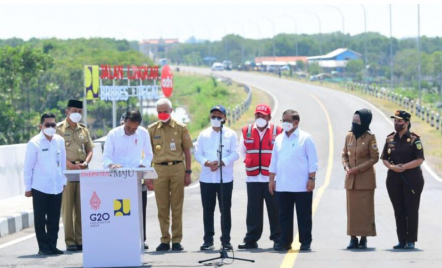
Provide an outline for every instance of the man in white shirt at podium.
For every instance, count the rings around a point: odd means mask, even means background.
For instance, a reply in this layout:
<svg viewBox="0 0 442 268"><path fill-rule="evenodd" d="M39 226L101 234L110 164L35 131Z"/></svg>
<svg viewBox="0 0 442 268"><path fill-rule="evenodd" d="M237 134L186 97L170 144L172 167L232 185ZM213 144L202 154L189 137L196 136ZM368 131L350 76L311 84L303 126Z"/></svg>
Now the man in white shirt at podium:
<svg viewBox="0 0 442 268"><path fill-rule="evenodd" d="M142 121L142 117L139 111L131 111L125 114L124 124L110 131L107 136L104 148L103 157L103 167L112 169L123 168L127 168L150 167L153 156L149 133L146 128L140 126ZM144 240L146 239L145 234L146 229L145 222L143 218ZM145 206L143 206L143 215L145 215ZM143 245L147 249L147 244ZM142 157L143 151L144 153L144 157Z"/></svg>

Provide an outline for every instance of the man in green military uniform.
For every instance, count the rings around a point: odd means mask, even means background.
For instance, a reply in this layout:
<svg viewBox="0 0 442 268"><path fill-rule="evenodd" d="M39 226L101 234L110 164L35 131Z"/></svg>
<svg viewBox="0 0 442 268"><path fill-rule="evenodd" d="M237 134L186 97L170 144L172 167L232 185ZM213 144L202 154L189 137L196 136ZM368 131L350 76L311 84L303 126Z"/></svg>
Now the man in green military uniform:
<svg viewBox="0 0 442 268"><path fill-rule="evenodd" d="M69 100L66 111L65 112L67 116L65 120L57 124L57 133L64 138L66 149L66 166L67 170L80 170L88 168L88 163L91 161L93 153L93 144L88 130L85 125L79 123L82 117L83 102L76 100ZM73 251L82 250L81 208L80 191L80 186L78 182L72 182L67 184L62 197L62 216L65 234L65 241L68 251Z"/></svg>
<svg viewBox="0 0 442 268"><path fill-rule="evenodd" d="M188 131L186 125L177 122L171 118L172 108L171 102L168 99L164 98L157 101L156 105L158 114L159 121L151 124L148 128L152 145L153 155L152 163L158 175L158 179L153 180L153 186L155 194L158 211L158 217L162 236L161 239L161 244L157 247L156 251L168 251L170 248L170 240L172 240L172 250L180 251L184 249L181 245L182 235L182 215L184 195L184 186L188 186L191 181L191 154L190 149L193 145ZM169 232L170 222L170 211L172 211L172 237ZM148 188L152 187L152 180L147 180Z"/></svg>

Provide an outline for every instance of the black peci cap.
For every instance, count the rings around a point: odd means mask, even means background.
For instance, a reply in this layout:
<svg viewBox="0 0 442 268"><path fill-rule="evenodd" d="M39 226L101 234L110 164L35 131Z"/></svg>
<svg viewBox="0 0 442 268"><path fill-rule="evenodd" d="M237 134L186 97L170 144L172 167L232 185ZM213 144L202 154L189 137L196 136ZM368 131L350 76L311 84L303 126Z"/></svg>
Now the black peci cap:
<svg viewBox="0 0 442 268"><path fill-rule="evenodd" d="M67 107L70 108L70 107L75 108L83 109L83 103L82 101L74 100L69 100L68 103Z"/></svg>

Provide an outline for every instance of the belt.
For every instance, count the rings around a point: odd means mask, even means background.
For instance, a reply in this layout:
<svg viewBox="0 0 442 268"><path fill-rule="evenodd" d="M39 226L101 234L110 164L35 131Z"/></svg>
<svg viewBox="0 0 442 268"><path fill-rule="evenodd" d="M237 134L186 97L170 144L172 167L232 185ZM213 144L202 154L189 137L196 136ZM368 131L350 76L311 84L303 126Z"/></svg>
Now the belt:
<svg viewBox="0 0 442 268"><path fill-rule="evenodd" d="M72 164L79 164L84 163L84 161L71 161Z"/></svg>
<svg viewBox="0 0 442 268"><path fill-rule="evenodd" d="M172 161L170 162L166 162L154 163L157 165L169 166L179 164L177 163L181 163L184 161Z"/></svg>

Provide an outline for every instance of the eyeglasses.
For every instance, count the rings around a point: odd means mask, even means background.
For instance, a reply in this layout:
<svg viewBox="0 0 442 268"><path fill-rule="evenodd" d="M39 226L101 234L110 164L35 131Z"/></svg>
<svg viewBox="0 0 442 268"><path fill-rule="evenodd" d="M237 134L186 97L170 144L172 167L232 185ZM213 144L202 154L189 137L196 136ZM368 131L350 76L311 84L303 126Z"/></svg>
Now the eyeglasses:
<svg viewBox="0 0 442 268"><path fill-rule="evenodd" d="M219 121L220 121L224 118L216 116L211 116L211 119L215 120L215 119Z"/></svg>
<svg viewBox="0 0 442 268"><path fill-rule="evenodd" d="M56 124L54 123L46 123L44 124L45 128L55 128L56 126Z"/></svg>

